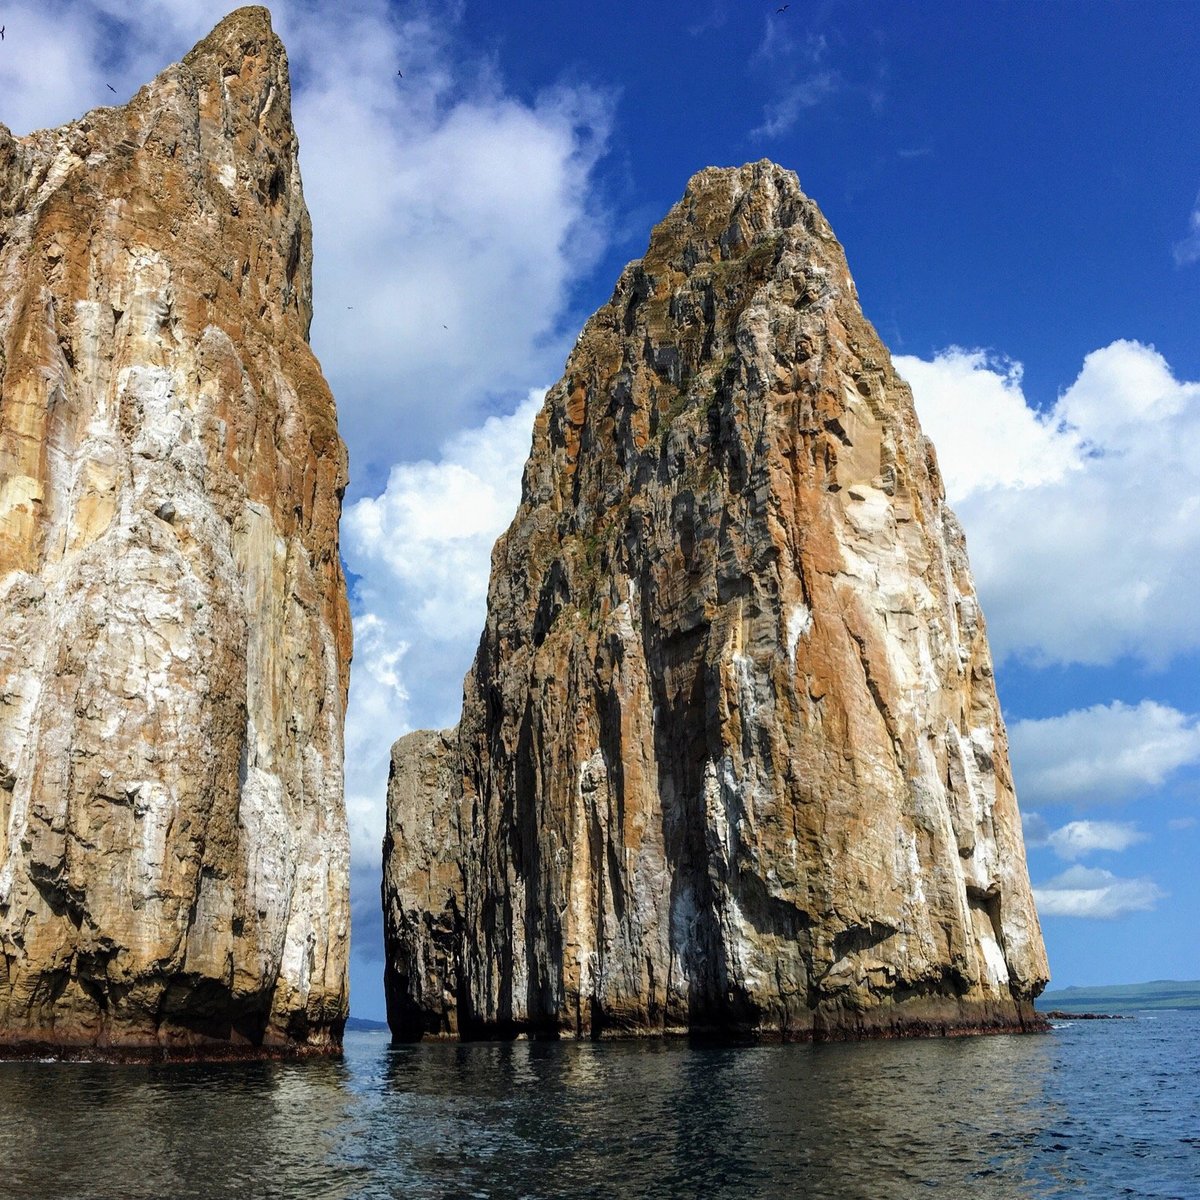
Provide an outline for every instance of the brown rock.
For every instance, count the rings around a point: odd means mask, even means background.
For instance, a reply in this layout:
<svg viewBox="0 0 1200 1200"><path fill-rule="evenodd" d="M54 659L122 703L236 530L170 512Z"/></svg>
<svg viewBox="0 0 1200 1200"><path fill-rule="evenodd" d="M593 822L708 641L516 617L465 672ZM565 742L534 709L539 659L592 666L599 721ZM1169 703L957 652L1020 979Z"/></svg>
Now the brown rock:
<svg viewBox="0 0 1200 1200"><path fill-rule="evenodd" d="M286 56L264 8L242 8L123 107L96 109L71 125L17 139L0 126L0 1045L180 1054L335 1051L347 1011L348 841L342 793L342 731L351 634L336 535L347 470L331 395L307 342L311 313L311 234L299 176Z"/></svg>
<svg viewBox="0 0 1200 1200"><path fill-rule="evenodd" d="M389 1017L396 1035L539 1033L581 1035L703 1030L814 1038L1043 1027L1031 1004L1047 977L984 628L960 530L946 504L933 450L918 428L910 393L860 309L839 243L792 173L766 162L699 173L583 333L536 423L519 512L494 550L488 616L456 731L404 737L394 749L385 873Z"/></svg>

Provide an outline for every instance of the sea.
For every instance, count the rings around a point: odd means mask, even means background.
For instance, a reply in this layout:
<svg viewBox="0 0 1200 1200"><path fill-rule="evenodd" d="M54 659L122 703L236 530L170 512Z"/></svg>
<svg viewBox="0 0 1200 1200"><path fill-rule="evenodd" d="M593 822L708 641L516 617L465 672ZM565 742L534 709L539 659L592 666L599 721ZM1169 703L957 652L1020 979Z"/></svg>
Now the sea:
<svg viewBox="0 0 1200 1200"><path fill-rule="evenodd" d="M587 1043L557 1042L391 1045L386 1032L348 1033L343 1060L188 1066L127 1066L25 1062L0 1062L0 1195L24 1200L210 1198L795 1197L866 1200L923 1198L1120 1197L1200 1199L1200 1012L1154 1011L1123 1020L1059 1021L1048 1034L822 1045L717 1046L675 1041Z"/></svg>

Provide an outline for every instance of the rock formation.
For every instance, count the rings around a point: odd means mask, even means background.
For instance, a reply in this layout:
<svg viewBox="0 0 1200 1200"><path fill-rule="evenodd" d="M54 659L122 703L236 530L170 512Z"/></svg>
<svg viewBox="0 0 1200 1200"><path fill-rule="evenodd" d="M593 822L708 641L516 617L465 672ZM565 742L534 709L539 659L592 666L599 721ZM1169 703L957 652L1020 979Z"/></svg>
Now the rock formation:
<svg viewBox="0 0 1200 1200"><path fill-rule="evenodd" d="M984 628L959 527L946 504L933 450L918 428L910 393L860 309L840 244L792 174L768 163L699 173L585 330L536 422L519 511L493 553L487 620L455 731L406 736L394 748L384 880L389 1018L396 1036L505 1034L590 1035L717 1031L814 1038L1041 1027L1031 1005L1047 977Z"/></svg>
<svg viewBox="0 0 1200 1200"><path fill-rule="evenodd" d="M351 636L336 535L348 470L330 393L307 342L311 313L311 234L298 168L286 56L262 7L237 12L123 107L97 109L68 126L16 139L0 126L0 1046L175 1055L336 1051L347 1009L348 843L342 792L342 730Z"/></svg>

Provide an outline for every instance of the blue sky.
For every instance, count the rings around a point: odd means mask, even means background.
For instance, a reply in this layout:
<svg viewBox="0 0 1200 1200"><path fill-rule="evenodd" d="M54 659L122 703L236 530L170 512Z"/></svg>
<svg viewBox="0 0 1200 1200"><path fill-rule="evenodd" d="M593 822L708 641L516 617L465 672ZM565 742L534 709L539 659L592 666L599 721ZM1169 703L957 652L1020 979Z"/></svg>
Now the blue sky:
<svg viewBox="0 0 1200 1200"><path fill-rule="evenodd" d="M914 4L799 2L780 15L771 3L701 0L691 4L467 6L464 23L471 37L492 48L514 91L531 97L550 80L586 81L615 95L611 150L595 173L618 217L619 236L578 295L583 309L603 301L622 259L638 252L648 224L664 213L696 166L771 156L795 168L848 249L865 305L893 350L926 355L949 344L986 347L1008 342L1023 359L1030 398L1046 404L1073 378L1086 352L1120 337L1153 341L1184 378L1200 374L1195 275L1173 270L1169 247L1184 236L1198 181L1200 62L1196 6L1187 2Z"/></svg>
<svg viewBox="0 0 1200 1200"><path fill-rule="evenodd" d="M1200 420L1200 5L1183 0L903 3L744 0L582 5L285 1L271 6L293 64L295 112L316 248L315 346L335 392L352 461L343 550L353 575L357 647L347 739L355 901L354 1012L381 1015L378 866L388 745L406 729L451 723L482 619L488 550L512 514L534 411L580 328L697 169L769 157L795 170L842 240L865 308L910 381L964 525L991 635L1055 986L1200 976L1200 889L1193 866L1200 846ZM0 118L18 132L67 120L118 93L122 100L209 29L228 7L208 0L9 0L0 77Z"/></svg>

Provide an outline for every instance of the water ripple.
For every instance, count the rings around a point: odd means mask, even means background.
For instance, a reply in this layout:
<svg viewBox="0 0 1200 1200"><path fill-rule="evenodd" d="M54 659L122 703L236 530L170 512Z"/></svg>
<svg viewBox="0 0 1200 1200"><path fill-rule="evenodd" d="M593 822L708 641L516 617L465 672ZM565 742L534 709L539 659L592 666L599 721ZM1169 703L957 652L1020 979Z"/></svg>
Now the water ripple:
<svg viewBox="0 0 1200 1200"><path fill-rule="evenodd" d="M383 1034L350 1034L345 1061L144 1067L0 1062L0 1123L6 1147L0 1195L33 1200L139 1200L220 1196L360 1200L459 1197L810 1197L816 1200L942 1196L1002 1200L1018 1197L1200 1196L1200 1087L1194 1065L1200 1014L1160 1013L1158 1022L1068 1022L1049 1035L819 1046L716 1047L680 1043L527 1043L391 1047Z"/></svg>

